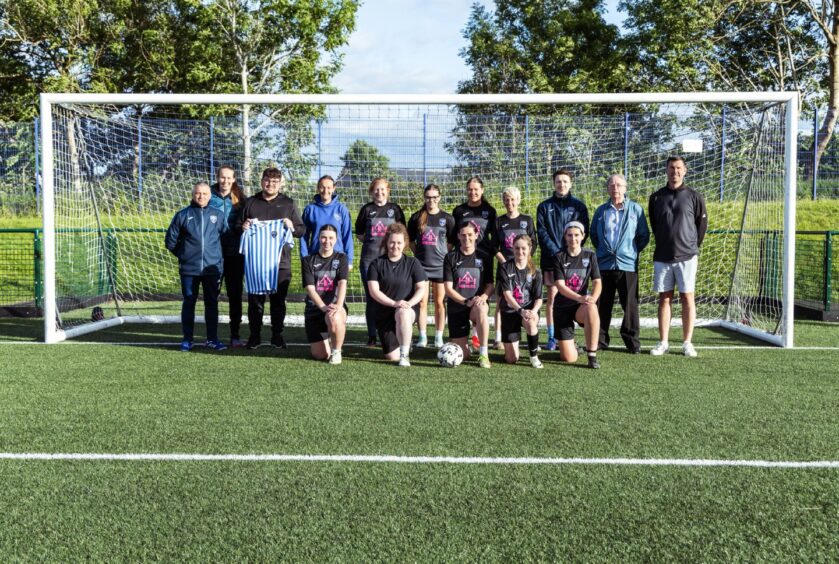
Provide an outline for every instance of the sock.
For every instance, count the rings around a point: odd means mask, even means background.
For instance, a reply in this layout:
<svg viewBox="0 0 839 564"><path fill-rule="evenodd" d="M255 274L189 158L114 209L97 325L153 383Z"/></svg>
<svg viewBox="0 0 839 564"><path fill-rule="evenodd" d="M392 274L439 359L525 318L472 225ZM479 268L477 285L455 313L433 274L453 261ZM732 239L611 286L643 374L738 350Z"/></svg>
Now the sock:
<svg viewBox="0 0 839 564"><path fill-rule="evenodd" d="M443 331L437 330L435 330L435 342L438 346L442 346L444 338L444 336Z"/></svg>
<svg viewBox="0 0 839 564"><path fill-rule="evenodd" d="M488 346L481 345L479 349L479 355L482 356L487 356L488 354Z"/></svg>
<svg viewBox="0 0 839 564"><path fill-rule="evenodd" d="M332 352L335 353L341 354L341 349L339 348L334 348Z"/></svg>
<svg viewBox="0 0 839 564"><path fill-rule="evenodd" d="M596 357L597 353L597 351L595 350L590 350L586 349L587 355L590 357Z"/></svg>
<svg viewBox="0 0 839 564"><path fill-rule="evenodd" d="M547 331L548 339L553 339L554 337L554 326L552 325L548 325L547 327Z"/></svg>
<svg viewBox="0 0 839 564"><path fill-rule="evenodd" d="M410 349L410 345L406 345L404 346L400 346L400 356L404 357L408 357Z"/></svg>
<svg viewBox="0 0 839 564"><path fill-rule="evenodd" d="M527 335L527 340L529 353L531 357L538 355L538 345L539 337L538 333L535 335Z"/></svg>
<svg viewBox="0 0 839 564"><path fill-rule="evenodd" d="M419 331L419 340L425 340L427 339L427 335L425 331Z"/></svg>

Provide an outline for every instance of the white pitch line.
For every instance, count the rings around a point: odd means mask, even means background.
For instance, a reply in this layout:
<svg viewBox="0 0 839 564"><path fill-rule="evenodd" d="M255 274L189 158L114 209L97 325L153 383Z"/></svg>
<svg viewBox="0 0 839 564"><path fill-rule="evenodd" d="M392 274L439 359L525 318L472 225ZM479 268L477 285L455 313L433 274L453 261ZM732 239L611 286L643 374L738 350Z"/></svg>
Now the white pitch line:
<svg viewBox="0 0 839 564"><path fill-rule="evenodd" d="M482 457L371 455L266 454L217 454L159 453L0 453L0 460L51 461L136 461L197 462L218 461L247 462L344 462L367 463L424 464L488 465L588 465L643 466L712 467L735 467L803 469L822 468L839 469L839 461L822 460L808 461L734 460L703 459L587 458Z"/></svg>

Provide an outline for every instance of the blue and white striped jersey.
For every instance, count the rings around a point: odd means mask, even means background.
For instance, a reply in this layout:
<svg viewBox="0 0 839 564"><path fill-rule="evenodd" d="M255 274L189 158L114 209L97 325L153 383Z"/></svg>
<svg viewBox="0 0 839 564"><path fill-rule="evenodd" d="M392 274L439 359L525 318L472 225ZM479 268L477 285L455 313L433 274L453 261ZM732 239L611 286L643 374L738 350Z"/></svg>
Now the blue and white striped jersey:
<svg viewBox="0 0 839 564"><path fill-rule="evenodd" d="M283 220L276 220L264 221L252 220L250 228L243 233L240 243L239 251L245 258L245 280L247 292L251 294L271 294L277 292L278 276L282 248L287 244L293 247L293 233L285 225Z"/></svg>

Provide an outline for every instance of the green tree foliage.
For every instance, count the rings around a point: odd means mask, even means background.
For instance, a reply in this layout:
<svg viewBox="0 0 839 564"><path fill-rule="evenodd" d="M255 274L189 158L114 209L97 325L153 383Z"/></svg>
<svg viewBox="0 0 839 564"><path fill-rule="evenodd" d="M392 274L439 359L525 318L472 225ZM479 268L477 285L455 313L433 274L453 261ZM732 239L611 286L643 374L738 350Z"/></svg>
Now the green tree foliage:
<svg viewBox="0 0 839 564"><path fill-rule="evenodd" d="M352 186L359 186L368 184L372 179L378 176L390 176L390 161L388 157L381 153L377 147L361 139L356 139L347 149L344 155L340 157L343 165L340 176L349 180Z"/></svg>

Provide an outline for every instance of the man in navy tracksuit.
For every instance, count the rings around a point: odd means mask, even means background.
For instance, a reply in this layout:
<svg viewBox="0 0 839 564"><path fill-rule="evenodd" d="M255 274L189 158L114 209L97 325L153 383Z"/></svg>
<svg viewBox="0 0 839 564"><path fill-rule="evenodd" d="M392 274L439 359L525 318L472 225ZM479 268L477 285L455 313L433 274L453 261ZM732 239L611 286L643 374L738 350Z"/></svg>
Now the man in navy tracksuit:
<svg viewBox="0 0 839 564"><path fill-rule="evenodd" d="M589 217L586 205L580 200L570 194L573 176L570 170L562 168L553 173L554 194L540 204L537 209L537 232L540 251L540 265L543 275L543 282L547 290L546 318L548 337L546 348L550 350L557 350L557 341L554 336L553 305L558 291L555 285L553 273L553 259L565 246L564 238L565 226L572 221L579 221L584 227L584 234L589 234Z"/></svg>
<svg viewBox="0 0 839 564"><path fill-rule="evenodd" d="M181 314L183 337L180 351L191 351L194 332L195 309L199 288L203 288L205 321L207 330L207 346L214 350L222 350L226 348L218 339L218 299L223 266L221 242L221 234L228 230L228 224L222 211L208 206L211 196L211 190L207 182L199 182L193 188L191 204L177 213L172 220L165 236L165 247L178 258L183 300Z"/></svg>
<svg viewBox="0 0 839 564"><path fill-rule="evenodd" d="M627 183L623 174L612 174L607 181L608 201L597 208L592 218L590 238L596 251L603 289L598 302L598 311L600 319L600 331L598 349L603 350L609 348L609 331L616 290L624 313L620 333L628 352L635 354L640 352L639 330L640 324L638 290L638 257L650 240L650 233L642 206L626 197Z"/></svg>

